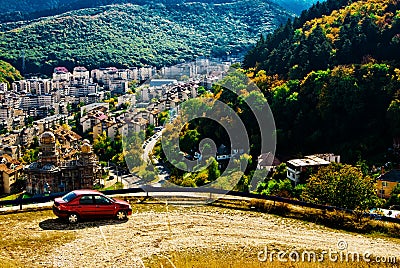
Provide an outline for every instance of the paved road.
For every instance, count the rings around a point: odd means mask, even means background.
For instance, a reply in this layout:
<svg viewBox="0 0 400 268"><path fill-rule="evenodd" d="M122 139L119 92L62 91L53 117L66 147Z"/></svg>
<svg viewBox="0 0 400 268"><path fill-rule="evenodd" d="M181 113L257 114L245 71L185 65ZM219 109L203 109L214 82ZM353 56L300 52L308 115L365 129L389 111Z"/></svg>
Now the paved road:
<svg viewBox="0 0 400 268"><path fill-rule="evenodd" d="M154 183L151 186L160 187L167 181L165 180L169 178L170 173L168 169L163 163L159 163L156 159L152 159L155 164L155 168L159 171L158 180ZM144 152L142 156L143 160L147 162L149 162L150 161L149 154L153 149L158 140L160 139L162 135L162 131L160 131L155 133L152 137L145 142L146 146L145 144Z"/></svg>
<svg viewBox="0 0 400 268"><path fill-rule="evenodd" d="M143 155L142 156L143 160L146 162L147 162L151 159L149 159L149 154L153 149L158 140L161 138L161 131L155 133L152 137L145 141L146 146L145 146Z"/></svg>
<svg viewBox="0 0 400 268"><path fill-rule="evenodd" d="M110 186L114 185L117 181L117 175L115 170L110 169L109 171L109 175L110 177L104 180L103 179L104 188L110 187ZM114 179L110 179L111 175L113 178Z"/></svg>

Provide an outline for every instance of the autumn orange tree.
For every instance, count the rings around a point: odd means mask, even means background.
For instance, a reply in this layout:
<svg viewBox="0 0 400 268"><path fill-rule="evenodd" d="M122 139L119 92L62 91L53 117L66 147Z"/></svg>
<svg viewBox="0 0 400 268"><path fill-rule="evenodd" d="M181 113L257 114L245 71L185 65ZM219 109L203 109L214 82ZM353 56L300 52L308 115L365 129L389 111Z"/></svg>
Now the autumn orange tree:
<svg viewBox="0 0 400 268"><path fill-rule="evenodd" d="M318 172L311 176L304 190L302 195L305 200L313 203L330 205L353 210L366 210L375 206L379 203L379 199L375 191L374 183L372 178L363 174L360 168L345 164L332 163L329 166L320 168Z"/></svg>

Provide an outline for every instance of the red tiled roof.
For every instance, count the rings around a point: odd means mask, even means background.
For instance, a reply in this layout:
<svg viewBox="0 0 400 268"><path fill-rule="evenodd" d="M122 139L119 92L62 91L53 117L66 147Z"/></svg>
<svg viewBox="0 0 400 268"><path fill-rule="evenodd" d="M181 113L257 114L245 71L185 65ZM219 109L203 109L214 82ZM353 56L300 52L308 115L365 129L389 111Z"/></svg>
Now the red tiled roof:
<svg viewBox="0 0 400 268"><path fill-rule="evenodd" d="M107 115L103 114L102 114L98 116L97 115L97 119L102 120L104 120L108 118Z"/></svg>
<svg viewBox="0 0 400 268"><path fill-rule="evenodd" d="M54 68L54 73L68 73L68 69L65 67L59 66L61 67L58 67Z"/></svg>
<svg viewBox="0 0 400 268"><path fill-rule="evenodd" d="M4 173L10 174L18 170L22 169L22 166L21 165L17 166L16 165L14 169L12 169L8 168L6 164L0 164L0 172L6 172Z"/></svg>

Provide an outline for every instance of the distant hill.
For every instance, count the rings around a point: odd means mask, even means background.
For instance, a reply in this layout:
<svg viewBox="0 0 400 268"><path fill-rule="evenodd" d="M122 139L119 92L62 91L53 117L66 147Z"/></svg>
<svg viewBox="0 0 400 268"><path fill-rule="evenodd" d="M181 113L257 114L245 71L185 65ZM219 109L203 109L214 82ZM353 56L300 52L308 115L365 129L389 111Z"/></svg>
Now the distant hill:
<svg viewBox="0 0 400 268"><path fill-rule="evenodd" d="M7 23L0 24L0 57L21 69L23 51L25 51L26 67L26 73L35 72L50 73L55 66L62 65L69 67L80 64L90 68L110 65L121 66L144 65L148 64L159 66L171 64L201 56L223 56L229 54L238 54L247 50L249 46L255 43L261 33L266 34L285 22L293 15L270 2L261 0L249 1L244 0L226 4L189 3L170 5L141 5L125 4L83 9L62 14L25 22Z"/></svg>
<svg viewBox="0 0 400 268"><path fill-rule="evenodd" d="M23 19L35 17L36 18L43 16L55 15L74 10L96 7L113 4L124 4L128 3L140 5L155 4L160 4L169 5L180 4L189 2L212 3L217 4L234 2L238 0L0 0L0 5L2 8L0 12L3 16L0 21L15 21ZM317 2L317 0L275 0L271 1L280 5L286 9L294 12L298 14L303 10L308 8L313 4Z"/></svg>
<svg viewBox="0 0 400 268"><path fill-rule="evenodd" d="M47 1L41 0L0 0L0 5L2 8L0 11L0 22L11 22L36 19L41 17L57 15L70 11L88 8L92 8L114 4L129 4L127 3L138 5L156 5L160 4L165 5L173 5L187 3L223 4L239 2L242 0L51 0ZM280 5L285 9L291 12L298 14L303 10L311 6L317 0L272 0L270 1Z"/></svg>
<svg viewBox="0 0 400 268"><path fill-rule="evenodd" d="M293 12L297 14L299 14L304 10L308 9L309 8L314 4L318 2L318 1L319 0L274 0L272 1L278 4L282 7ZM319 1L319 2L323 2L321 1Z"/></svg>

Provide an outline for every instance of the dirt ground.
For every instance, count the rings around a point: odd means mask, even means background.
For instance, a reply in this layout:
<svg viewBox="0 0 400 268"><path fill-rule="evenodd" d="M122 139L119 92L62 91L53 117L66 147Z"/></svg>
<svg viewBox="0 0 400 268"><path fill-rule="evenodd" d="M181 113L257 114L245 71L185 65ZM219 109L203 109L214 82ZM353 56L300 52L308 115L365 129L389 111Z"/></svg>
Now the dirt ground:
<svg viewBox="0 0 400 268"><path fill-rule="evenodd" d="M335 230L309 223L262 213L211 207L173 207L159 206L149 210L137 211L134 207L134 212L128 221L122 222L107 220L92 222L85 222L72 226L60 221L54 217L39 218L15 227L15 231L24 232L28 235L50 232L73 233L76 237L70 242L55 246L46 252L35 250L27 254L25 262L32 266L49 267L143 267L142 261L153 255L162 256L169 252L189 252L195 254L203 249L210 249L228 253L232 249L241 250L246 254L253 252L249 256L257 256L257 252L267 247L269 251L274 249L295 250L329 250L338 251L338 246L347 246L346 250L363 254L367 251L375 256L396 256L400 259L400 242L394 239L375 238Z"/></svg>

